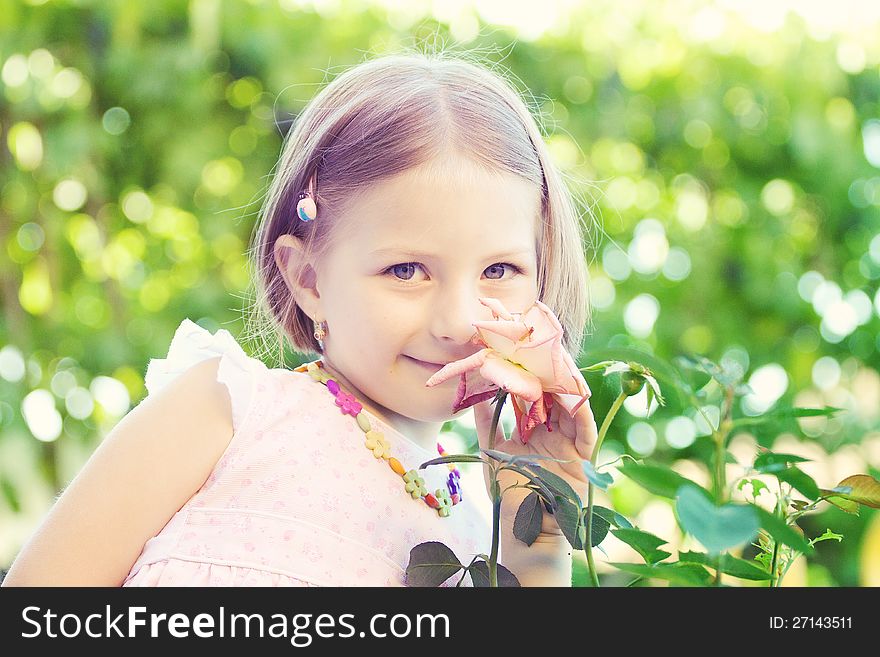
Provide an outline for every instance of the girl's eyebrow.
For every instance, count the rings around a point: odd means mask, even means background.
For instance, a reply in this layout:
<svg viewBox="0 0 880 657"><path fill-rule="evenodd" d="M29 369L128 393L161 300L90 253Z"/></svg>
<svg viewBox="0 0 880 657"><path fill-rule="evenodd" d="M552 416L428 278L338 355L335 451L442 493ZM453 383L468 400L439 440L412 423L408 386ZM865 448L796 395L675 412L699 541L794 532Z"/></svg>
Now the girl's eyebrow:
<svg viewBox="0 0 880 657"><path fill-rule="evenodd" d="M434 259L441 256L424 251L415 250L401 247L390 247L372 251L369 255L377 255L396 254L411 257L427 259ZM515 249L496 253L485 257L486 260L513 257L527 257L534 254L533 249L527 248L525 249Z"/></svg>

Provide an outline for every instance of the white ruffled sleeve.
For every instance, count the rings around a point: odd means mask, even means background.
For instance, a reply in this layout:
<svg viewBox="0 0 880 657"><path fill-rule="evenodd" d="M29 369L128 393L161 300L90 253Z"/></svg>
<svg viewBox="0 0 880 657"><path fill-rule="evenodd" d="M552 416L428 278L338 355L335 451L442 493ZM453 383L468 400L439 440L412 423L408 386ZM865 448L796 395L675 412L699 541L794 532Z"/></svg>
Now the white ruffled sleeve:
<svg viewBox="0 0 880 657"><path fill-rule="evenodd" d="M259 374L268 369L262 362L247 355L229 332L220 328L214 335L187 318L182 321L171 342L167 357L163 359L150 359L145 376L145 385L149 394L154 394L192 366L204 360L221 356L216 379L227 386L231 400L233 429L236 433L245 419L254 395L255 382Z"/></svg>

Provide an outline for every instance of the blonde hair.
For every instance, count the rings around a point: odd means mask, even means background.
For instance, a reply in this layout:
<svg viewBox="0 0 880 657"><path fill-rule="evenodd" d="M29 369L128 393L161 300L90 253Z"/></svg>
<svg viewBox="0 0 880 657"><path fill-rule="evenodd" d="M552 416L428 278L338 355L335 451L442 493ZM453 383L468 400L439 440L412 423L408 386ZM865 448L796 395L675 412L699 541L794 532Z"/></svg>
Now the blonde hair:
<svg viewBox="0 0 880 657"><path fill-rule="evenodd" d="M487 171L512 173L534 184L541 193L540 249L538 255L538 298L555 312L564 330L564 345L577 359L587 324L591 321L584 233L572 195L553 163L535 120L515 88L501 75L460 55L408 52L370 59L343 72L317 94L299 116L285 140L282 153L262 209L248 259L254 276L253 302L246 318L247 338L257 341L261 358L278 354L277 365L284 366L284 338L300 353L320 353L312 321L296 303L274 260L274 244L281 235L290 234L303 240L306 257L322 258L340 237L339 219L361 191L381 180L421 165L435 163L449 153L462 154ZM297 201L314 174L319 219L305 223L296 216Z"/></svg>

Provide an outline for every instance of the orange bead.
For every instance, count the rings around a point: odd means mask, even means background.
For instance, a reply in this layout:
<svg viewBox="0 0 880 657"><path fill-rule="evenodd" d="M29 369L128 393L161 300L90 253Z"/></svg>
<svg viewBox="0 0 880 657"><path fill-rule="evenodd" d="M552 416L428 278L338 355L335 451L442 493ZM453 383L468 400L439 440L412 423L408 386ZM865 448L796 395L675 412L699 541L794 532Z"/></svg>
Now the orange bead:
<svg viewBox="0 0 880 657"><path fill-rule="evenodd" d="M399 461L396 458L392 457L388 459L388 462L393 471L402 477L406 473L405 469Z"/></svg>

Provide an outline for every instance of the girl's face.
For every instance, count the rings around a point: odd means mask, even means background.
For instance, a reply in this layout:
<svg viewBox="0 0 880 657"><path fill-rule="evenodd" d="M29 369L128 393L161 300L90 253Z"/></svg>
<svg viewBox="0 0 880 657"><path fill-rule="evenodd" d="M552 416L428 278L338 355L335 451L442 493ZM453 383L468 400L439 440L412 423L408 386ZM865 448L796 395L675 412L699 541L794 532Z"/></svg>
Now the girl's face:
<svg viewBox="0 0 880 657"><path fill-rule="evenodd" d="M479 297L497 297L511 312L525 311L537 298L537 249L540 208L539 189L511 173L494 177L458 160L438 182L419 169L411 170L375 185L353 205L341 222L345 233L325 259L316 265L315 316L328 322L324 341L325 361L344 376L356 397L364 395L387 411L387 421L413 433L440 428L418 423L441 423L453 417L451 409L458 382L457 378L428 389L423 383L444 364L473 354L481 348L470 342L476 321L493 319L490 311L478 301Z"/></svg>

